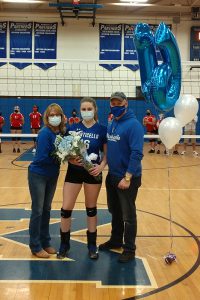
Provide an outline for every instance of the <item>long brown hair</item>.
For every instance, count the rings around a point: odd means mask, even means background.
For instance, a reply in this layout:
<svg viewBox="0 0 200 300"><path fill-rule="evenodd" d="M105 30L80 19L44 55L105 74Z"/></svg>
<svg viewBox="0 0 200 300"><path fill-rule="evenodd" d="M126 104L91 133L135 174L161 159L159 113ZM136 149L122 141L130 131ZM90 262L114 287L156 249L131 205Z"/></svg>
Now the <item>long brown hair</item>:
<svg viewBox="0 0 200 300"><path fill-rule="evenodd" d="M82 98L80 102L80 107L82 103L88 102L92 104L94 108L94 120L97 121L98 121L97 109L98 111L97 105L95 99L94 99L90 97L86 97Z"/></svg>
<svg viewBox="0 0 200 300"><path fill-rule="evenodd" d="M66 130L65 119L64 114L62 109L58 104L54 103L53 103L49 105L46 109L44 113L43 119L44 125L52 129L54 128L49 124L48 118L52 109L54 109L55 110L57 114L61 115L61 122L59 126L59 131L63 134L64 134Z"/></svg>

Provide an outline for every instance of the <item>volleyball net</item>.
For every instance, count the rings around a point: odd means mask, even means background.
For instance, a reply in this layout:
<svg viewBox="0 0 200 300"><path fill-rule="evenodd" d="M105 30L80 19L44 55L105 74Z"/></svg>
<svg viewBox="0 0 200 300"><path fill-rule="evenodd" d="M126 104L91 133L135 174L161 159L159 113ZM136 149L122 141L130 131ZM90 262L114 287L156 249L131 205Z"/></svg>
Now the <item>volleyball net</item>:
<svg viewBox="0 0 200 300"><path fill-rule="evenodd" d="M108 97L117 90L121 90L129 97L137 97L140 90L138 89L141 85L140 73L137 60L118 60L109 61L103 60L66 59L48 60L43 60L43 64L54 63L56 65L46 70L40 68L35 64L42 63L38 60L26 60L30 65L25 68L20 70L11 64L24 61L20 59L3 59L5 65L1 66L0 71L0 96L26 97L40 97L44 96L55 97L82 97L86 96L97 97ZM200 63L186 61L182 63L182 93L192 93L195 97L199 97L200 91L199 78L200 68ZM196 68L194 70L190 68Z"/></svg>

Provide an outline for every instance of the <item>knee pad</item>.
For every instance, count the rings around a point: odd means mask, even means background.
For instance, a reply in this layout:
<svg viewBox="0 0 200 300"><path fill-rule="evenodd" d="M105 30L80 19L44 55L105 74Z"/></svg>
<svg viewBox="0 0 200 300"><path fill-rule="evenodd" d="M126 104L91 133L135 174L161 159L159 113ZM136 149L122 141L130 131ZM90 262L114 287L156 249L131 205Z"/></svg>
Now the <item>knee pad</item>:
<svg viewBox="0 0 200 300"><path fill-rule="evenodd" d="M16 141L16 138L14 137L13 136L12 141Z"/></svg>
<svg viewBox="0 0 200 300"><path fill-rule="evenodd" d="M97 212L97 207L90 208L86 207L87 216L89 217L93 217L96 216Z"/></svg>
<svg viewBox="0 0 200 300"><path fill-rule="evenodd" d="M72 210L64 210L62 207L61 209L61 217L64 218L70 218L72 213Z"/></svg>
<svg viewBox="0 0 200 300"><path fill-rule="evenodd" d="M20 141L22 139L19 137L17 137L16 140Z"/></svg>
<svg viewBox="0 0 200 300"><path fill-rule="evenodd" d="M36 138L34 136L33 140L35 144L36 141Z"/></svg>

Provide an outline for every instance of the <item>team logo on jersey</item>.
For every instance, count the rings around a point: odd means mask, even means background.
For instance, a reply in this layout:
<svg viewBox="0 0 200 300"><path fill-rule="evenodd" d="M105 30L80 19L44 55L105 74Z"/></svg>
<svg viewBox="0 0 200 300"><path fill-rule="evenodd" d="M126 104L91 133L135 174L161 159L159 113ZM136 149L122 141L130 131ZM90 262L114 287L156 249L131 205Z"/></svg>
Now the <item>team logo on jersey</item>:
<svg viewBox="0 0 200 300"><path fill-rule="evenodd" d="M113 141L116 142L120 140L120 136L119 135L109 134L107 132L107 138L109 141Z"/></svg>

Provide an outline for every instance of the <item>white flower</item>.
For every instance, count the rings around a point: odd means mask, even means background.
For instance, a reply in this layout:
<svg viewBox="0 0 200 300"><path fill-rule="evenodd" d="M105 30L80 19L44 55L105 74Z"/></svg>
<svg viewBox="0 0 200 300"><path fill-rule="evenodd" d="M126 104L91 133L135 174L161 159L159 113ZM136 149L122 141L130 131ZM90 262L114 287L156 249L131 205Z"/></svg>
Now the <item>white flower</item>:
<svg viewBox="0 0 200 300"><path fill-rule="evenodd" d="M77 147L76 148L78 147L78 142L76 141L73 142L73 147Z"/></svg>
<svg viewBox="0 0 200 300"><path fill-rule="evenodd" d="M82 135L82 131L69 131L69 134L75 138L83 136Z"/></svg>
<svg viewBox="0 0 200 300"><path fill-rule="evenodd" d="M94 153L92 153L86 156L86 160L90 162L97 160L98 155Z"/></svg>
<svg viewBox="0 0 200 300"><path fill-rule="evenodd" d="M74 137L74 141L78 141L77 142L81 140L81 136L79 135L75 136Z"/></svg>
<svg viewBox="0 0 200 300"><path fill-rule="evenodd" d="M98 156L94 152L89 155L87 153L86 144L85 146L84 140L80 139L82 138L82 132L70 131L68 136L57 136L54 144L55 146L55 151L53 155L58 157L57 158L63 163L71 157L75 157L80 156L85 163L91 163L91 167L94 164L91 162L96 160Z"/></svg>

